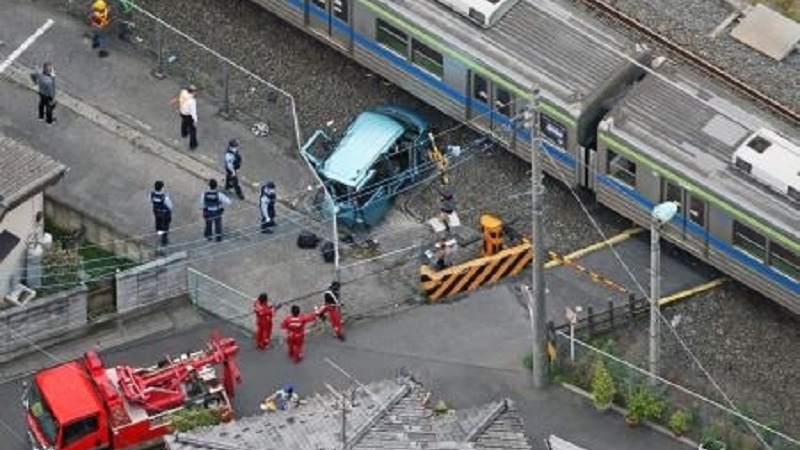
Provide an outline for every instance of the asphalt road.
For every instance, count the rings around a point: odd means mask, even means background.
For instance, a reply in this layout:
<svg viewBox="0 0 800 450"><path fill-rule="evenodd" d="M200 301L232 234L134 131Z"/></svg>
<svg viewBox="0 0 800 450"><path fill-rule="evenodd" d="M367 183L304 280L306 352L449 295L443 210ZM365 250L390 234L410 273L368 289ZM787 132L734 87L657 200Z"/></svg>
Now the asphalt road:
<svg viewBox="0 0 800 450"><path fill-rule="evenodd" d="M555 386L543 392L531 390L528 371L522 368L521 360L529 343L527 315L507 288L501 287L486 291L457 303L420 307L404 313L350 326L346 343L338 342L326 333L316 333L309 341L306 360L298 365L290 364L281 346L264 352L256 351L250 337L237 328L212 319L208 322L184 332L156 339L148 339L102 353L107 364L151 365L164 353L172 354L198 348L215 328L239 340L241 348L238 360L243 376L235 401L238 414L245 415L257 413L259 400L286 382L293 382L300 393L325 392L324 382L343 390L357 382L365 383L395 376L404 368L415 374L432 392L435 399L443 399L455 408L463 408L506 397L514 399L525 420L526 428L536 448L548 434L556 434L591 450L662 450L683 448L683 444L644 428L629 429L620 415L611 414L599 415L587 401ZM26 450L22 412L19 400L22 390L17 380L0 386L0 401L9 406L0 411L0 439L8 450Z"/></svg>

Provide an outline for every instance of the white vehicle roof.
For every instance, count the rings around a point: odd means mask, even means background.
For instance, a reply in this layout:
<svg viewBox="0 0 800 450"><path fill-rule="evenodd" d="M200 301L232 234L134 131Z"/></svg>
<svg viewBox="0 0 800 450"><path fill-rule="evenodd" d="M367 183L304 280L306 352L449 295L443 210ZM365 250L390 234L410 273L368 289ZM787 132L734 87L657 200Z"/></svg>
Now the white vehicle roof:
<svg viewBox="0 0 800 450"><path fill-rule="evenodd" d="M436 0L440 3L448 7L473 22L484 28L489 28L500 20L519 0Z"/></svg>
<svg viewBox="0 0 800 450"><path fill-rule="evenodd" d="M800 202L800 148L775 132L762 128L751 135L733 154L732 163L739 169L747 173L753 178L780 193Z"/></svg>

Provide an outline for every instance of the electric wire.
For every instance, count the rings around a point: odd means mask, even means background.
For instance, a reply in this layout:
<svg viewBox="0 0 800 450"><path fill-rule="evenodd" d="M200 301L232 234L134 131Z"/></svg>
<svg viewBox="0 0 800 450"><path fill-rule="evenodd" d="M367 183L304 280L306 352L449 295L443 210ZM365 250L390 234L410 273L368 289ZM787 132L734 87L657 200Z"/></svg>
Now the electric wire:
<svg viewBox="0 0 800 450"><path fill-rule="evenodd" d="M680 344L683 349L713 386L722 396L723 398L734 411L740 412L734 403L712 375L711 375L688 345L682 338L677 331L657 307L657 312L661 321L666 324L668 328ZM572 186L568 178L563 177L560 181L566 185L571 193L578 203L584 214L601 237L603 241L608 242L608 238L596 219ZM645 290L643 285L634 274L617 250L616 245L612 243L608 243L608 247L615 259L619 262L626 274L633 282L638 290L652 305L652 299ZM541 138L536 138L539 142L537 151L541 151L547 155L551 163L558 167L558 163L546 150L541 147ZM748 422L748 426L757 439L767 448L769 448L764 439ZM596 168L589 168L594 171L595 175L599 174Z"/></svg>

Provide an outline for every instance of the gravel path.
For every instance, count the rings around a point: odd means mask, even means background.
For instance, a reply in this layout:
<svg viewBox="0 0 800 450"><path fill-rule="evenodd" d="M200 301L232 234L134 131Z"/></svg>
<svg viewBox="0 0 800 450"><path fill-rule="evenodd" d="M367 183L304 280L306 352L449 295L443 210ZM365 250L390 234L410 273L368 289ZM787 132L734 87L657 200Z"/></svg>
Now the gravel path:
<svg viewBox="0 0 800 450"><path fill-rule="evenodd" d="M341 124L366 107L390 101L408 105L422 111L440 131L456 126L454 122L397 88L368 76L369 72L246 0L138 0L141 7L158 14L164 19L263 77L292 93L298 102L301 129L305 135L334 116ZM781 410L783 430L800 430L800 396L796 388L800 371L798 323L786 318L787 314L762 297L730 282L727 286L671 308L667 314L680 314L683 318L678 330L699 358L723 383L736 400L765 420L775 418ZM482 212L497 214L518 230L527 230L530 207L528 164L503 151L492 151L476 155L456 168L453 174L462 221L472 227ZM561 184L546 177L545 222L548 228L547 245L556 251L565 252L598 241L600 237L571 192ZM643 14L653 14L665 7L673 13L695 3L700 6L685 8L698 16L695 27L684 32L688 35L698 36L709 31L724 9L714 0L681 1L682 7L677 7L677 0L650 0L636 0ZM417 218L430 218L437 208L432 184L417 189L398 200L398 204ZM664 361L667 366L686 369L685 381L702 389L709 389L688 367L685 356L665 339ZM609 235L628 227L629 222L586 200L587 208L598 221L603 232ZM447 139L452 144L472 141L477 137L462 127ZM800 97L800 90L776 83L784 94ZM414 269L406 266L398 269L398 278L414 277ZM786 75L784 83L800 83L800 74L791 81ZM634 4L634 0L619 0L619 4ZM665 20L666 28L673 29L671 22Z"/></svg>
<svg viewBox="0 0 800 450"><path fill-rule="evenodd" d="M730 26L715 38L710 38L709 34L735 10L725 0L609 0L615 7L671 40L689 49L693 52L795 111L800 111L800 51L795 50L783 60L779 62L741 43L730 36L730 32L735 24ZM585 10L583 0L572 0L573 4Z"/></svg>
<svg viewBox="0 0 800 450"><path fill-rule="evenodd" d="M797 388L800 383L800 322L785 310L738 283L730 282L721 287L664 309L664 316L674 323L678 335L739 409L747 415L765 424L775 424L777 429L800 440L800 392ZM723 404L727 403L685 351L678 339L662 323L661 375ZM648 322L640 321L633 332L622 332L617 336L625 345L624 356L642 367L647 367L647 348ZM734 422L726 419L725 424L729 426ZM748 431L739 425L740 432Z"/></svg>

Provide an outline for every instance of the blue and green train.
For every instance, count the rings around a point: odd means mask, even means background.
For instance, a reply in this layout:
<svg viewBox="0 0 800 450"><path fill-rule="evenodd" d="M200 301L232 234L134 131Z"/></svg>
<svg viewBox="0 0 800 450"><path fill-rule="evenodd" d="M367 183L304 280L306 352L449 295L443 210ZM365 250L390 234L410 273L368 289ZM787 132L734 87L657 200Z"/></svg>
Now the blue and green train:
<svg viewBox="0 0 800 450"><path fill-rule="evenodd" d="M475 17L464 17L434 0L253 0L278 16L454 118L497 138L508 150L529 161L531 134L520 119L534 101L545 171L569 185L592 191L601 203L641 225L649 226L652 207L664 201L680 202L680 214L662 231L667 239L794 312L800 313L800 165L798 128L760 113L754 105L725 93L724 88L692 73L691 69L669 62L598 22L558 3L527 0L446 0L467 5L482 2L509 10L489 27L477 27Z"/></svg>

